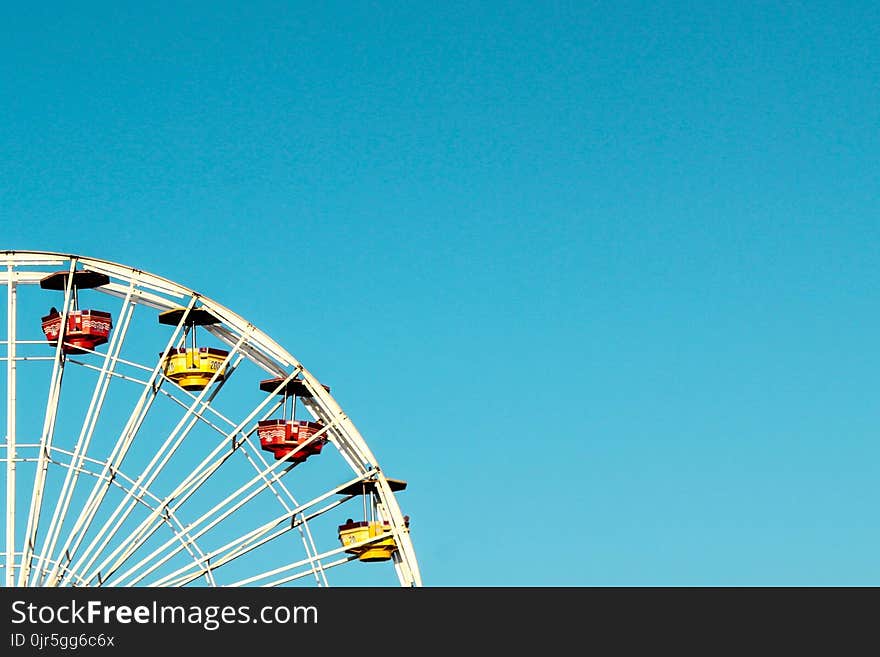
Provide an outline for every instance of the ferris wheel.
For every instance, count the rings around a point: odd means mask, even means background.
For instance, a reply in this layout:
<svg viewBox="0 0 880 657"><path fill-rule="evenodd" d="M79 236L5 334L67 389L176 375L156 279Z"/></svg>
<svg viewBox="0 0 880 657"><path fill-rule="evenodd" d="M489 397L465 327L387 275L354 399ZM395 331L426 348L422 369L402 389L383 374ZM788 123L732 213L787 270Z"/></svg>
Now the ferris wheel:
<svg viewBox="0 0 880 657"><path fill-rule="evenodd" d="M6 511L0 569L5 586L173 586L422 585L407 516L402 514L397 497L408 483L386 476L363 437L324 384L272 338L223 305L175 282L131 267L95 258L48 252L0 251L0 280L6 287L4 352L5 440L0 444Z"/></svg>

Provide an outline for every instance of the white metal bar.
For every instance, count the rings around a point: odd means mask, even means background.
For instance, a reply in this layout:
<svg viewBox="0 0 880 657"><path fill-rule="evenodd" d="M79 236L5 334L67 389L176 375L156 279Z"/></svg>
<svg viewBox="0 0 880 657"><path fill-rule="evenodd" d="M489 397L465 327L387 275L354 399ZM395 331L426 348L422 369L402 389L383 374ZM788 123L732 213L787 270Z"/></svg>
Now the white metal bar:
<svg viewBox="0 0 880 657"><path fill-rule="evenodd" d="M86 413L80 433L75 446L72 464L76 465L83 455L88 451L111 379L110 375L114 369L126 335L134 309L130 295L124 300L117 319L117 326L112 336L103 360L102 368L97 378L90 403ZM77 467L68 468L43 545L42 553L48 555L53 553L60 530L63 526L78 479ZM42 566L38 561L38 572ZM132 281L131 291L135 288Z"/></svg>
<svg viewBox="0 0 880 657"><path fill-rule="evenodd" d="M57 340L55 355L41 437L41 445L40 458L35 475L30 507L22 551L23 555L19 574L18 585L23 587L27 584L32 564L32 556L37 535L48 468L48 451L52 443L60 396L64 367L63 343L67 335L67 323L70 310L74 285L74 274L77 262L75 258L71 258L65 289L63 308L60 319L61 323Z"/></svg>
<svg viewBox="0 0 880 657"><path fill-rule="evenodd" d="M202 422L222 435L226 435L226 432L213 422L201 411L194 411L192 414L194 418L201 420ZM178 398L171 394L163 388L159 391L174 403L185 410L189 407L187 404ZM212 410L209 405L206 410ZM233 425L229 421L228 424ZM205 407L203 404L203 410ZM220 418L224 420L226 418Z"/></svg>
<svg viewBox="0 0 880 657"><path fill-rule="evenodd" d="M290 582L300 579L309 575L309 571L303 571L290 576L288 576L259 586L263 587L277 587ZM348 563L357 559L357 555L351 555L328 563L323 566L325 570ZM234 584L230 586L242 586L239 584Z"/></svg>
<svg viewBox="0 0 880 657"><path fill-rule="evenodd" d="M338 432L331 432L328 437L354 472L363 472L368 468L363 457L344 439L344 435ZM315 417L327 423L331 422L330 416L313 397L304 397L300 400L305 408Z"/></svg>
<svg viewBox="0 0 880 657"><path fill-rule="evenodd" d="M64 254L48 252L7 250L0 252L0 262L10 266L15 265L21 266L44 265L57 265L62 263L68 258Z"/></svg>
<svg viewBox="0 0 880 657"><path fill-rule="evenodd" d="M115 263L101 260L86 258L80 258L83 266L94 271L106 274L112 277L128 281L134 276L139 280L137 285L179 298L194 294L194 292L158 276ZM103 288L108 288L106 284Z"/></svg>
<svg viewBox="0 0 880 657"><path fill-rule="evenodd" d="M45 338L41 340L16 340L16 344L19 346L24 345L46 345L47 343ZM5 340L0 342L0 344L6 345L9 341ZM18 284L15 286L18 287Z"/></svg>
<svg viewBox="0 0 880 657"><path fill-rule="evenodd" d="M181 548L176 548L157 561L150 568L145 568L145 565L169 546L169 541L165 543L126 571L115 580L114 584L122 581L127 577L131 576L134 572L138 573L138 580L148 575L179 552ZM234 505L223 514L198 532L192 539L195 540L247 503L262 491L262 487L257 489ZM193 527L193 523L187 526L188 533Z"/></svg>
<svg viewBox="0 0 880 657"><path fill-rule="evenodd" d="M7 452L6 475L7 492L6 497L6 570L5 577L7 587L15 586L15 562L16 482L16 396L17 392L16 371L16 344L17 282L13 275L13 266L11 262L7 266L8 279L7 300L7 337L8 341L7 362L7 419L6 434Z"/></svg>
<svg viewBox="0 0 880 657"><path fill-rule="evenodd" d="M155 382L145 380L132 377L114 371L109 373L109 376L132 382L145 387L153 386ZM168 398L176 404L184 409L189 408L189 405L164 388L159 388L157 391ZM195 411L192 413L206 424L225 436L225 432L213 423L200 411ZM210 405L206 406L203 405L203 409L209 411L218 418L230 426L234 426L234 423ZM78 366L100 372L101 368L95 366L88 363L71 358L67 359L68 364L75 364ZM118 363L124 362L122 359L118 359ZM190 399L195 399L195 396L191 396Z"/></svg>
<svg viewBox="0 0 880 657"><path fill-rule="evenodd" d="M138 289L133 296L133 300L136 304L145 306L162 311L168 310L179 306L179 304L157 295ZM122 298L126 295L127 286L112 282L97 289L99 291L110 296Z"/></svg>
<svg viewBox="0 0 880 657"><path fill-rule="evenodd" d="M241 442L234 444L232 450L228 449L230 440L235 441L235 437L263 411L273 398L274 394L268 394L259 405L252 410L245 419L233 428L228 434L221 432L224 437L210 453L194 468L192 472L179 483L172 492L168 494L157 509L158 514L174 501L178 502L173 509L177 510L202 485L210 478L246 438L247 434L243 435ZM154 532L158 527L156 513L142 521L138 527L130 534L130 543L135 543L135 549L139 548ZM296 370L277 386L275 392L279 391L293 378L298 374ZM217 455L222 451L227 451L222 457L217 460ZM275 406L276 410L283 402L278 401ZM246 433L252 433L256 427Z"/></svg>
<svg viewBox="0 0 880 657"><path fill-rule="evenodd" d="M85 474L95 477L101 477L102 475L87 469L82 464L88 462L103 466L105 462L82 455L77 466L74 462L75 453L64 449L53 446L50 450L50 462L62 467L75 469L78 474ZM186 535L183 525L173 512L168 512L162 520L179 538L190 555L197 564L205 560L204 553L193 539ZM109 479L108 484L112 484L128 495L132 495L135 488L135 481L118 470L115 476ZM70 457L70 463L65 463L51 456L54 451ZM141 497L137 497L137 502L151 511L156 509ZM158 504L160 499L147 489L142 494ZM43 558L45 565L53 567L60 562L53 559ZM205 574L212 584L217 585L209 568ZM127 482L131 488L125 487L119 480ZM81 577L75 578L82 581ZM23 459L26 461L35 459Z"/></svg>
<svg viewBox="0 0 880 657"><path fill-rule="evenodd" d="M211 405L210 400L207 402L202 402L199 404L201 411L193 411L193 415L208 411L230 427L236 426L236 423L228 418ZM185 409L189 408L198 397L190 392L182 388L175 388L175 392L180 392L189 397L190 402L188 403L177 398L166 390L162 392L176 403ZM240 355L235 364L228 370L227 380L240 363L242 359Z"/></svg>
<svg viewBox="0 0 880 657"><path fill-rule="evenodd" d="M175 555L180 548L171 551L155 563L149 569L139 570L170 546L173 541L167 541L116 579L120 581L136 570L142 577L148 574ZM273 523L277 524L296 515L333 495L346 486L362 480L362 477L358 477L309 501L269 522L265 523L260 527L265 527ZM236 503L196 533L194 538L199 538L265 489L261 486ZM203 523L220 509L249 487L258 478L254 478L196 520L188 525L186 529L190 530ZM273 467L277 467L283 460L279 460ZM305 562L310 562L312 558L307 558Z"/></svg>
<svg viewBox="0 0 880 657"><path fill-rule="evenodd" d="M67 468L76 467L80 474L87 474L116 486L128 493L135 490L135 480L119 469L110 474L91 470L85 466L90 464L104 468L108 462L81 454L79 466L74 465L74 452L54 445L50 448L50 459L51 463ZM38 457L20 458L20 462L36 462ZM158 497L149 491L143 491L143 494L154 499L158 502ZM20 447L39 448L40 444L28 444ZM55 456L56 453L68 457L66 462ZM131 487L127 488L119 483L120 480L128 483ZM139 502L144 503L139 498Z"/></svg>
<svg viewBox="0 0 880 657"><path fill-rule="evenodd" d="M260 580L280 573L298 568L308 563L308 560L301 560L278 567L228 585L234 587L249 586ZM348 549L353 549L373 543L384 539L388 537L388 533L384 533L349 545L345 545L325 552L320 555L321 560L344 552Z"/></svg>
<svg viewBox="0 0 880 657"><path fill-rule="evenodd" d="M421 577L410 535L397 501L383 472L377 468L377 482L376 491L380 501L380 519L389 521L398 549L395 564L401 584L413 586L422 586Z"/></svg>
<svg viewBox="0 0 880 657"><path fill-rule="evenodd" d="M128 542L129 548L129 556L142 546L155 532L159 527L157 514L166 510L172 502L176 502L175 506L168 512L175 513L191 495L206 482L239 447L246 439L246 434L241 434L243 427L247 424L263 410L271 398L267 397L260 405L251 412L247 418L227 434L223 432L224 438L193 470L160 504L153 515L143 520L137 528L131 532ZM117 554L126 544L122 544L105 561L105 562ZM257 429L255 425L246 433L251 433ZM241 440L236 442L235 435L242 435ZM223 455L217 458L218 452L225 451ZM232 448L228 447L232 439Z"/></svg>
<svg viewBox="0 0 880 657"><path fill-rule="evenodd" d="M247 354L250 360L267 372L276 377L281 377L285 376L285 370L277 364L277 362L269 358L254 346L248 345L241 351ZM227 328L219 324L206 326L207 331L211 333L221 341L230 346L235 343L235 334ZM301 367L297 363L296 367Z"/></svg>
<svg viewBox="0 0 880 657"><path fill-rule="evenodd" d="M139 369L146 372L152 372L154 367L143 365L139 363L124 359L120 357L116 358L117 363L126 365L136 369ZM98 352L85 349L84 351L88 351L91 353L102 356L104 355Z"/></svg>
<svg viewBox="0 0 880 657"><path fill-rule="evenodd" d="M28 285L37 284L46 276L45 272L21 271L15 271L11 274L5 271L0 274L0 285L8 284L10 280L14 280L19 285ZM0 259L0 263L2 263L2 259Z"/></svg>
<svg viewBox="0 0 880 657"><path fill-rule="evenodd" d="M211 569L215 571L227 564L294 529L350 500L352 496L347 496L329 504L297 521L295 517L289 525L268 535L262 535L257 541L251 532L235 539L207 554L206 558L211 560ZM185 566L159 580L155 581L148 586L164 586L173 580L179 586L193 581L204 575L205 568L193 572L187 575L180 575L190 566ZM320 562L321 574L324 586L329 586L324 572L325 565ZM315 549L315 554L312 558L318 561L320 553ZM271 522L271 527L277 526L278 522ZM172 578L179 576L176 580Z"/></svg>
<svg viewBox="0 0 880 657"><path fill-rule="evenodd" d="M155 381L144 380L122 374L116 371L113 371L108 373L110 377L132 382L138 384L143 387L150 387L155 385ZM68 364L74 364L85 369L90 369L99 372L103 369L89 363L69 357L67 359ZM121 362L121 359L116 363Z"/></svg>
<svg viewBox="0 0 880 657"><path fill-rule="evenodd" d="M254 536L255 530L239 537L206 555L204 560L210 563L210 569L216 571L222 566L227 564L257 548L294 529L288 522L285 527L270 534L261 534ZM199 566L199 562L187 566L150 584L149 586L164 586L178 575L177 581L188 583L203 576L209 566ZM196 570L184 576L180 575L191 566L196 567ZM226 552L222 558L215 561L215 556L222 553ZM275 527L279 523L272 523L268 529ZM266 527L261 527L257 530L264 531Z"/></svg>
<svg viewBox="0 0 880 657"><path fill-rule="evenodd" d="M236 355L238 348L246 339L246 334L242 334L238 343L226 356L222 364L213 374L209 382L200 392L196 399L138 478L138 484L143 488L148 488L159 474L198 421L198 417L192 417L193 412L211 390L206 407L228 379L228 375L221 380L219 375L226 370L232 358ZM105 524L98 536L100 537L115 519L115 524L99 547L94 551L94 555L86 565L84 570L88 571L118 531L134 507L134 503L128 500L123 500ZM106 579L135 551L129 547L137 538L129 536L86 578L89 582L98 572L102 571L113 558L119 555L117 560L104 575Z"/></svg>
<svg viewBox="0 0 880 657"><path fill-rule="evenodd" d="M18 362L37 361L49 361L54 360L54 356L16 356L13 360ZM0 357L0 361L4 361L10 360L8 357Z"/></svg>
<svg viewBox="0 0 880 657"><path fill-rule="evenodd" d="M275 496L287 512L290 508L282 495L276 490L276 486L281 489L295 506L299 504L295 497L284 484L276 470L272 475L272 481L266 481L267 487ZM250 444L248 440L242 450L249 463L259 472L265 472L269 470L269 465L263 456L262 451L252 447L256 457L250 456ZM298 528L306 554L310 557L318 552L315 542L307 523ZM315 562L313 565L316 581L320 584L322 578L327 585L326 577L319 562ZM306 442L310 443L315 439L314 435L311 440Z"/></svg>
<svg viewBox="0 0 880 657"><path fill-rule="evenodd" d="M154 368L148 383L134 407L123 429L105 466L106 473L112 476L119 468L145 419L151 405L157 394L157 390L154 385L162 370L165 358L182 330L185 312L166 344L161 357ZM91 493L64 545L61 552L68 556L67 565L71 564L109 488L99 480L95 484ZM55 584L59 575L57 566L50 575L48 582L49 586ZM196 297L192 296L186 308L187 312L195 305ZM87 553L79 558L78 565L89 554ZM71 570L78 571L76 564Z"/></svg>

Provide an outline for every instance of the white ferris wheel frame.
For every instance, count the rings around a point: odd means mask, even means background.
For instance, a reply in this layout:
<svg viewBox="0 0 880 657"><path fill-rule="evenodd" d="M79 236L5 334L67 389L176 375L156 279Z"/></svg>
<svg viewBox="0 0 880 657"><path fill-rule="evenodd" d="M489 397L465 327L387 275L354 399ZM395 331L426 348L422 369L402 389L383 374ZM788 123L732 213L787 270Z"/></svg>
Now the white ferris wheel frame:
<svg viewBox="0 0 880 657"><path fill-rule="evenodd" d="M325 571L356 559L346 548L367 546L377 538L321 552L317 549L307 522L351 498L338 495L365 481L375 495L378 520L387 523L397 547L391 558L401 586L423 585L408 526L389 482L363 437L327 389L297 359L257 327L213 299L163 277L103 259L45 251L0 251L0 284L7 286L7 316L6 363L6 439L3 444L6 480L6 542L0 561L5 586L182 586L202 579L213 585L215 570L286 532L299 529L307 557L226 585L235 586L279 586L304 577L314 577L318 586L329 585ZM282 380L275 392L296 376L309 392L300 400L325 427L309 440L324 438L337 449L352 471L352 478L305 502L297 501L280 477L290 465L289 456L269 464L249 437L257 419L282 405L270 394L240 422L231 421L210 405L219 387L209 385L197 393L187 392L183 400L172 397L186 411L145 469L136 479L122 473L121 464L161 387L163 357L150 367L121 359L120 354L134 309L142 305L162 312L181 307L191 310L198 304L221 321L205 328L229 348L222 367L214 373L211 385L223 369L233 370L246 358L274 378ZM52 444L64 366L61 338L54 349L49 390L39 444L17 443L17 384L18 346L31 342L17 339L17 296L19 286L38 285L47 274L80 268L106 275L111 281L94 291L122 299L122 306L104 353L90 352L102 358L101 365L78 363L99 373L75 446L68 450ZM90 458L87 452L111 379L127 377L114 370L120 362L144 371L143 390L106 461ZM200 517L184 525L174 513L236 449L243 452L256 470L253 478ZM160 499L149 486L195 424L204 421L223 435L219 445L168 495ZM267 488L281 503L283 514L205 554L196 539ZM24 447L38 452L25 536L16 536L16 466ZM67 461L63 487L42 542L36 544L49 462L63 465ZM82 476L94 478L93 488L70 532L61 536L74 488ZM123 500L89 543L85 540L101 503L112 486L124 492ZM173 537L134 564L130 559L164 523L172 529ZM124 521L138 504L151 510L131 535L112 543ZM193 562L161 577L149 579L158 568L185 549ZM71 306L73 276L67 276L62 311L62 327ZM166 356L183 330L183 316L161 353Z"/></svg>

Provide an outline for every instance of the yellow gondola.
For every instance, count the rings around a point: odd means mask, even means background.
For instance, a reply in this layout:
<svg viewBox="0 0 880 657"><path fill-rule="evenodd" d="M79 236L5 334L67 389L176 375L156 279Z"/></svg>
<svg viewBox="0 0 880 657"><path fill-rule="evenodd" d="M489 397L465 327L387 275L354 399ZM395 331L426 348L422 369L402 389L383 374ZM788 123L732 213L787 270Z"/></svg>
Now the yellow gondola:
<svg viewBox="0 0 880 657"><path fill-rule="evenodd" d="M371 516L361 522L348 518L344 524L338 526L338 537L346 552L355 555L361 562L378 562L390 560L399 548L393 534L390 522L377 519L377 506L378 500L375 489L376 483L375 479L354 483L338 492L345 495L362 495L364 502L364 516ZM386 479L392 491L404 490L407 484L404 480ZM404 531L409 532L409 516L404 516ZM370 542L363 544L364 540Z"/></svg>
<svg viewBox="0 0 880 657"><path fill-rule="evenodd" d="M163 364L163 369L166 376L182 388L192 391L202 389L208 385L215 373L219 372L218 379L222 379L225 375L223 364L228 354L228 351L205 347L198 348L187 348L171 349Z"/></svg>
<svg viewBox="0 0 880 657"><path fill-rule="evenodd" d="M159 314L159 323L177 326L183 319L184 325L184 344L189 336L191 340L190 346L171 348L162 363L164 375L185 390L198 391L207 387L215 376L218 381L222 381L226 375L224 364L229 354L229 351L208 347L199 347L196 342L196 327L218 323L220 321L204 308L191 309L175 308Z"/></svg>
<svg viewBox="0 0 880 657"><path fill-rule="evenodd" d="M374 542L346 549L345 552L357 555L359 560L365 562L385 561L390 560L393 554L397 549L397 545L391 532L390 522L374 521L365 521L355 522L349 519L347 523L338 527L339 539L343 546L356 544L369 539L381 536L386 537Z"/></svg>

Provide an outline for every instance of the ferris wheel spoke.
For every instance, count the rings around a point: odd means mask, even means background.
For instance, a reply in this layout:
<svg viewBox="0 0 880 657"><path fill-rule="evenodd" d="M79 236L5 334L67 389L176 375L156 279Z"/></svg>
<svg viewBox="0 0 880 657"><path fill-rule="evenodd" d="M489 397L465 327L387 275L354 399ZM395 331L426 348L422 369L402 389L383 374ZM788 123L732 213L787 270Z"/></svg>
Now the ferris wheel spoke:
<svg viewBox="0 0 880 657"><path fill-rule="evenodd" d="M352 469L356 472L363 472L366 468L365 464L371 464L375 462L365 458L335 425L338 425L345 415L340 410L338 414L334 414L332 410L326 408L314 397L302 397L302 403L315 417L319 417L327 424L334 424L334 429L329 431L328 437ZM318 394L314 387L313 394Z"/></svg>
<svg viewBox="0 0 880 657"><path fill-rule="evenodd" d="M215 527L262 491L262 487L255 489L239 500L234 500L247 488L241 487L221 503L187 526L190 531L207 522L205 526L201 527L193 536L199 538ZM255 529L243 535L244 540L249 540L263 532L267 533L282 523L289 521L299 514L331 497L347 487L362 481L362 477L357 477L332 490L326 492L297 507L278 516ZM180 547L169 550L174 545L170 539L149 554L123 574L119 576L118 580L123 580L134 571L138 571L141 579L170 559L180 551ZM221 513L216 515L218 511L229 503L233 503ZM314 560L311 556L304 561L309 564ZM168 553L160 557L167 549ZM289 531L292 527L288 527L285 531ZM153 561L152 566L146 566ZM242 539L237 539L233 544Z"/></svg>
<svg viewBox="0 0 880 657"><path fill-rule="evenodd" d="M235 348L226 355L221 367L216 370L209 381L160 447L138 478L139 487L148 488L158 476L197 422L199 418L191 416L193 412L206 396L209 402L217 395L227 379L221 378L220 374L237 352ZM92 553L91 558L85 563L84 570L89 571L112 540L135 506L136 501L124 497L86 551ZM124 553L126 541L121 544L96 570L101 571L114 555L122 553L120 558L124 561L129 555ZM239 342L244 342L246 336L242 335ZM116 570L117 565L111 568L111 572Z"/></svg>
<svg viewBox="0 0 880 657"><path fill-rule="evenodd" d="M264 490L265 482L260 486L260 476L258 475L235 491L200 517L187 526L190 531L206 523L194 536L198 538L217 525L251 500ZM329 492L276 518L277 523L294 518L297 514L337 492L338 489ZM174 541L166 541L166 543L160 546L135 566L135 568L141 566L171 546ZM180 550L174 550L165 556L158 565L174 556ZM272 468L277 468L285 463L280 459ZM359 477L344 485L348 485L363 480ZM236 499L244 494L243 498ZM253 486L253 490L248 491Z"/></svg>
<svg viewBox="0 0 880 657"><path fill-rule="evenodd" d="M175 329L166 344L159 362L155 365L148 382L130 414L118 438L105 467L108 478L112 477L119 469L133 441L144 421L150 408L158 393L156 382L161 380L162 363L183 329L182 320ZM108 485L99 480L95 484L61 551L72 560L76 554L90 527L93 520L109 489ZM56 567L49 576L49 585L54 585L58 580ZM188 311L195 305L196 298L192 296L186 309ZM78 565L88 553L79 558Z"/></svg>
<svg viewBox="0 0 880 657"><path fill-rule="evenodd" d="M5 580L7 586L15 586L15 542L16 502L16 462L17 458L16 439L16 340L17 304L17 283L15 279L11 262L7 267L7 396L6 451L6 517Z"/></svg>
<svg viewBox="0 0 880 657"><path fill-rule="evenodd" d="M421 579L410 534L408 530L408 523L401 511L387 479L382 471L377 468L376 485L376 490L378 497L377 510L381 519L390 521L391 531L398 548L392 556L393 561L399 580L402 585L413 583L421 587ZM401 528L407 527L406 532Z"/></svg>
<svg viewBox="0 0 880 657"><path fill-rule="evenodd" d="M49 462L62 468L75 470L78 475L86 475L98 478L104 477L103 471L88 469L87 465L104 466L105 462L84 456L76 457L76 453L53 445L50 449ZM194 540L188 540L185 529L182 523L173 512L167 511L162 520L178 537L194 560L202 560L205 555ZM134 495L136 490L136 481L118 470L115 475L107 480L108 485L114 486L127 495ZM155 511L160 502L159 498L149 491L140 491L137 496L138 503L151 512ZM59 559L53 559L44 553L34 556L42 561L42 566L33 569L43 575L50 573L50 567L64 567ZM73 575L73 579L77 579L81 581L80 577ZM37 459L23 459L24 462ZM23 447L39 447L27 445ZM209 572L208 577L213 579Z"/></svg>
<svg viewBox="0 0 880 657"><path fill-rule="evenodd" d="M164 585L173 578L191 569L196 568L187 578L187 583L199 578L209 571L215 571L239 556L286 533L292 529L289 525L271 534L265 534L286 521L286 516L270 522L228 543L222 547L183 567L159 580L159 586ZM173 552L162 559L156 560L150 568L138 571L137 575L131 580L130 584L135 585L173 556ZM231 550L235 546L239 546L236 551ZM223 554L228 550L229 554ZM222 555L218 560L218 555Z"/></svg>
<svg viewBox="0 0 880 657"><path fill-rule="evenodd" d="M169 540L126 571L117 578L116 582L123 580L135 570L139 572L141 577L144 577L163 564L172 558L182 549L178 547L170 551L164 556L158 559L148 568L145 566L169 547L173 545L174 541ZM247 496L234 505L230 509L203 528L193 536L193 540L198 538L218 524L224 519L242 507L260 492L260 489L256 489L253 493ZM201 522L197 521L187 526L187 530L190 531ZM115 569L109 574L112 575Z"/></svg>
<svg viewBox="0 0 880 657"><path fill-rule="evenodd" d="M299 505L295 497L286 486L278 474L278 470L271 470L261 451L255 448L246 437L246 446L250 448L242 450L248 461L265 480L266 475L261 473L272 472L272 481L266 481L267 486L279 501L284 509L289 511L290 507L285 499L275 490L276 486L286 495L294 506ZM311 530L305 521L297 526L306 554L310 557L318 552ZM301 444L302 449L316 441L325 437L334 427L335 421L329 423ZM317 582L328 586L325 572L320 561L316 560L314 564L314 574ZM251 449L255 453L255 458L250 455Z"/></svg>
<svg viewBox="0 0 880 657"><path fill-rule="evenodd" d="M284 497L285 495L295 507L300 504L286 486L281 478L277 469L272 471L261 450L255 448L249 439L250 431L246 436L241 450L247 460L263 480L265 484L286 511L291 509ZM317 552L313 537L307 524L303 523L299 530L306 553L310 555ZM300 444L304 448L323 437L332 427L332 422L317 432L309 439ZM303 370L298 366L291 375L281 381L270 394L277 394L296 375ZM322 578L326 586L326 578L320 568L320 564L316 564L315 578L320 582ZM271 471L271 480L266 478ZM276 487L283 492L284 496L279 493ZM250 455L252 450L254 455Z"/></svg>
<svg viewBox="0 0 880 657"><path fill-rule="evenodd" d="M280 489L295 507L299 505L295 497L286 486L279 475L277 470L272 472L271 481L266 479L266 474L262 475L267 487L278 500L282 507L287 511L291 509L284 497L276 489ZM242 451L249 463L260 473L269 472L269 466L261 451L252 446L246 436L245 445L242 446ZM309 557L318 552L310 529L306 523L302 523L298 528L304 549ZM326 576L321 567L320 562L316 562L314 573L316 580L319 584L323 581L327 586ZM317 434L303 443L303 447L322 437ZM250 455L251 450L255 456Z"/></svg>
<svg viewBox="0 0 880 657"><path fill-rule="evenodd" d="M128 366L132 368L141 370L148 373L152 372L154 366L149 366L119 357L116 357L116 363ZM69 360L85 367L93 369L101 369L87 363L70 358ZM105 356L102 353L82 347L78 348L85 353L89 353L100 356Z"/></svg>
<svg viewBox="0 0 880 657"><path fill-rule="evenodd" d="M194 562L205 562L207 557L194 538L192 538L181 520L172 512L168 510L166 522L181 543L186 549L188 553ZM216 582L213 574L213 569L207 568L204 575L210 585L216 586Z"/></svg>
<svg viewBox="0 0 880 657"><path fill-rule="evenodd" d="M105 462L83 456L77 457L76 453L53 445L49 450L49 463L65 469L75 470L78 475L89 475L101 479L103 472L92 470L85 466L90 465L104 466ZM133 494L136 489L136 482L119 470L115 476L109 479L107 483L117 488L127 495ZM50 572L49 566L53 567L60 566L60 560L50 558L47 554L35 553L34 557L38 562L38 566L34 568L34 572L38 573L37 578ZM139 492L137 499L140 504L150 512L156 508L150 502L157 504L160 500L150 491L145 490ZM175 515L168 513L164 520L172 530L176 532L183 527ZM199 557L203 554L194 541L185 547L194 559ZM25 461L37 459L22 459ZM63 461L62 456L67 458Z"/></svg>
<svg viewBox="0 0 880 657"><path fill-rule="evenodd" d="M202 560L187 565L148 585L151 586L166 586L170 585L181 586L200 578L207 570L216 571L222 566L226 565L254 550L280 537L293 529L293 524L285 522L289 516L285 515L243 535L205 555ZM315 555L309 554L309 559L314 559ZM283 524L281 529L271 530Z"/></svg>
<svg viewBox="0 0 880 657"><path fill-rule="evenodd" d="M247 426L263 413L272 400L272 394L268 396L228 433L222 432L223 438L192 472L180 482L174 490L166 496L157 512L169 507L174 502L172 511L176 511L193 494L218 470L246 439L246 435L256 430L256 424L246 433L242 433ZM138 527L130 534L128 539L109 555L99 568L124 551L129 555L135 552L158 529L157 515L155 513L142 521ZM296 370L287 377L292 379L296 374ZM276 402L275 409L279 406L281 402ZM230 440L232 445L230 450Z"/></svg>
<svg viewBox="0 0 880 657"><path fill-rule="evenodd" d="M277 364L278 356L272 353L266 354L255 346L246 343L242 349L252 361L274 377L282 377L286 376L286 372ZM210 325L205 327L207 331L214 335L228 346L234 345L236 339L234 332L227 328L220 325ZM212 306L212 311L222 317L224 314L221 310L217 309ZM297 369L302 370L301 363L294 362L290 364ZM262 344L262 349L268 351L268 347Z"/></svg>
<svg viewBox="0 0 880 657"><path fill-rule="evenodd" d="M210 414L229 426L234 426L234 423L207 402L200 402L200 410L192 412L197 417L209 426L221 433L226 433L208 418L205 412L210 412ZM188 403L172 392L163 387L158 387L157 392L185 410L187 409L196 397L187 391L182 391L190 394L190 402ZM116 371L107 372L109 377L131 382L143 387L155 386L155 382L129 376ZM69 357L66 364L74 364L83 368L101 372L102 368ZM142 367L141 365L118 359L117 364L122 363Z"/></svg>
<svg viewBox="0 0 880 657"><path fill-rule="evenodd" d="M265 485L256 487L242 499L236 502L211 522L201 529L194 537L197 538L204 534L233 513L241 508L264 490ZM117 579L123 579L133 570L139 568L173 544L172 540L166 542L123 574ZM176 548L158 561L148 570L143 573L145 575L176 555L181 548ZM190 531L207 520L213 513L213 509L194 522L187 526L187 530ZM183 503L184 499L174 506L175 510Z"/></svg>
<svg viewBox="0 0 880 657"><path fill-rule="evenodd" d="M73 300L74 280L74 272L76 268L76 258L71 258L69 271L65 285L64 300L61 314L59 332L56 342L55 353L41 437L41 446L37 468L35 475L23 546L18 585L23 586L27 584L32 565L32 560L38 529L48 467L48 452L52 443L60 398L61 386L64 370L64 359L63 342L67 333L67 320Z"/></svg>
<svg viewBox="0 0 880 657"><path fill-rule="evenodd" d="M74 451L72 467L67 469L62 488L57 501L41 551L46 556L53 554L61 528L64 523L74 491L78 482L79 471L78 466L82 458L87 452L98 421L113 372L126 335L134 307L131 303L131 294L125 298L119 316L117 329L112 335L82 426ZM37 571L42 571L41 562L38 560ZM132 282L131 290L135 289ZM38 575L37 583L41 582Z"/></svg>
<svg viewBox="0 0 880 657"><path fill-rule="evenodd" d="M308 560L304 559L281 566L233 583L228 586L232 587L253 586L275 586L310 575L310 570L304 570L276 581L272 581L262 584L258 584L259 581L277 575L298 569L308 565ZM347 550L362 547L382 540L388 536L380 534L372 538L329 550L320 554L319 558L323 560L343 553ZM358 558L355 554L335 562L326 564L325 568L349 562Z"/></svg>
<svg viewBox="0 0 880 657"><path fill-rule="evenodd" d="M283 523L284 527L268 534L258 528L230 542L206 555L210 561L212 570L216 570L225 565L274 540L293 529L308 528L308 521L326 513L350 500L352 496L348 495L305 515L299 513L299 517L286 515L268 523L264 527L274 528ZM197 569L187 575L182 574L194 566L192 564L179 569L162 579L153 582L148 586L183 586L201 577L205 568L200 568L195 564ZM312 552L307 552L308 558L317 563L321 577L318 583L328 587L325 571L327 566L320 560L319 553L312 541ZM287 523L288 516L292 521Z"/></svg>
<svg viewBox="0 0 880 657"><path fill-rule="evenodd" d="M310 572L306 570L260 585L262 587L277 587L308 576ZM347 564L357 559L357 555L350 555L325 564L323 569L328 570L334 567ZM243 584L238 583L230 585L239 587Z"/></svg>
<svg viewBox="0 0 880 657"><path fill-rule="evenodd" d="M174 502L176 510L215 473L246 440L248 436L256 430L256 425L244 433L244 428L250 424L262 414L262 420L279 408L283 401L277 401L272 408L266 411L273 397L272 393L265 397L233 430L227 433L212 424L209 425L219 432L224 437L216 446L188 476L183 479L171 493L163 500L162 505L167 506ZM146 518L132 534L136 536L147 529L153 518ZM294 370L278 387L278 390L297 374L298 370Z"/></svg>
<svg viewBox="0 0 880 657"><path fill-rule="evenodd" d="M214 410L208 403L202 402L199 410L194 410L191 414L195 419L200 420L208 426L219 433L224 434L224 430L207 417L206 411ZM186 402L163 388L161 388L160 393L164 394L167 398L186 411L189 407ZM231 426L235 425L231 422L224 417L220 416L222 421ZM215 410L213 415L219 415Z"/></svg>
<svg viewBox="0 0 880 657"><path fill-rule="evenodd" d="M117 371L111 371L106 374L112 379L117 379L134 383L146 388L153 387L156 385L154 381L143 379L139 379L122 373ZM76 365L85 369L101 372L102 368L73 358L67 357L67 364ZM121 363L121 359L118 359L117 364Z"/></svg>

